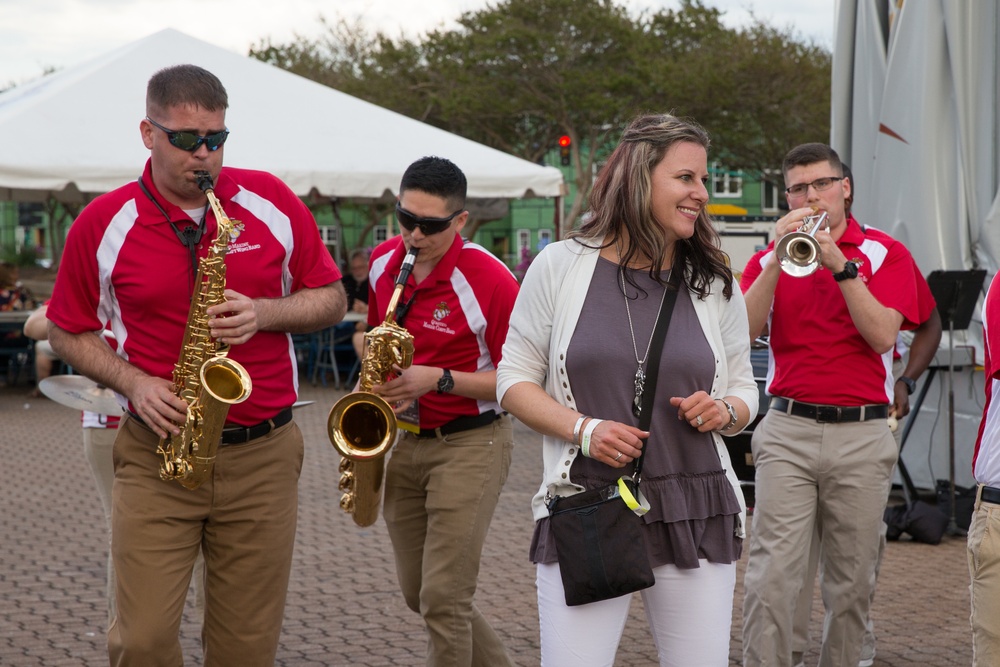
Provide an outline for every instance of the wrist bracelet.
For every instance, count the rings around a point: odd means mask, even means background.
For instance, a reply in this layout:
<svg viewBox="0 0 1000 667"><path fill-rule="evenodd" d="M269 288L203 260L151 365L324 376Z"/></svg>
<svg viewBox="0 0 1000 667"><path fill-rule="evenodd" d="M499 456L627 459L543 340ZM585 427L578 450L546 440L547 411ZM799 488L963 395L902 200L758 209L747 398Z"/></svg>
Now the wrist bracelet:
<svg viewBox="0 0 1000 667"><path fill-rule="evenodd" d="M587 419L587 416L583 415L584 416L579 417L575 424L573 431L573 444L579 444L580 431L583 424Z"/></svg>
<svg viewBox="0 0 1000 667"><path fill-rule="evenodd" d="M601 423L603 420L594 418L590 420L583 432L581 449L584 456L589 458L590 454L589 450L591 437L597 425Z"/></svg>

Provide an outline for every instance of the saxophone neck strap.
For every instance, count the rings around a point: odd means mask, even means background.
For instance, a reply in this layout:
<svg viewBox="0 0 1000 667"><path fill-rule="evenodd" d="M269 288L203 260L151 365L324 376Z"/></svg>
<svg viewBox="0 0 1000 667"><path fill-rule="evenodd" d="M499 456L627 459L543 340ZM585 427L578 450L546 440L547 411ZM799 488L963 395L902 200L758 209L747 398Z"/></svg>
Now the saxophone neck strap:
<svg viewBox="0 0 1000 667"><path fill-rule="evenodd" d="M180 230L165 209L150 191L141 177L137 181L143 193L159 211L171 227L181 244L188 249L192 270L192 284L197 274L198 263L197 254L197 246L204 234L206 227L206 217L209 206L207 202L200 221L197 225L187 225Z"/></svg>

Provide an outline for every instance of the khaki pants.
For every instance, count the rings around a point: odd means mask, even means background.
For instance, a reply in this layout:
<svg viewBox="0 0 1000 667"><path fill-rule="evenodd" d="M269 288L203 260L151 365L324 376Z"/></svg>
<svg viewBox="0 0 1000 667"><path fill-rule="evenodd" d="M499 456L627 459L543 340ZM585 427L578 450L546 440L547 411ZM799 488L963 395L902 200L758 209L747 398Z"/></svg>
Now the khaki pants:
<svg viewBox="0 0 1000 667"><path fill-rule="evenodd" d="M808 627L811 616L813 589L819 562L819 528L818 523L812 541L807 571L802 590L796 604L793 631L793 654L803 654L808 651L809 641ZM874 631L874 624L869 614L866 619L864 636L862 642L861 659L874 658L876 650L876 639ZM877 580L883 558L887 540L887 527L883 521L880 531L879 548L875 574ZM893 434L898 453L901 448L901 439L906 421L916 416L912 413L899 420L897 429ZM902 359L895 359L893 363L893 377L898 378L903 375L904 365ZM871 595L873 603L875 591L874 586Z"/></svg>
<svg viewBox="0 0 1000 667"><path fill-rule="evenodd" d="M791 665L793 615L805 576L811 542L817 521L822 527L820 549L823 572L821 587L828 631L821 650L820 666L856 667L874 582L882 517L898 450L885 420L825 424L771 410L753 433L752 445L756 471L756 502L745 583L743 647L745 666L787 667Z"/></svg>
<svg viewBox="0 0 1000 667"><path fill-rule="evenodd" d="M429 637L427 665L439 667L496 667L512 664L499 637L473 602L484 541L510 465L513 444L511 420L506 416L486 426L436 438L418 438L404 430L392 451L386 469L384 516L393 548L400 587L408 607L423 617Z"/></svg>
<svg viewBox="0 0 1000 667"><path fill-rule="evenodd" d="M1000 664L1000 505L982 502L979 496L981 492L981 485L977 491L977 498L968 535L968 563L971 581L971 621L973 641L973 667L993 667Z"/></svg>
<svg viewBox="0 0 1000 667"><path fill-rule="evenodd" d="M282 622L296 527L298 484L303 455L302 436L294 421L246 444L219 447L213 477L195 491L159 479L160 456L155 453L158 437L133 419L123 419L114 448L115 478L113 491L112 548L115 569L118 615L109 630L109 652L112 666L175 666L183 663L178 634L184 603L197 554L202 550L205 560L203 645L205 666L271 666L274 661Z"/></svg>

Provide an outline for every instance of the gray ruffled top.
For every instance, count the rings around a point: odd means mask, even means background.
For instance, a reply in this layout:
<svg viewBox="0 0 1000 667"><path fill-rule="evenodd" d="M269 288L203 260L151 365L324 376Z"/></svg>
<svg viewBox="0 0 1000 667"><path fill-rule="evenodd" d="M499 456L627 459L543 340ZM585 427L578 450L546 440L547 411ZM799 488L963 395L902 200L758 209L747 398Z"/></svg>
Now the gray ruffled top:
<svg viewBox="0 0 1000 667"><path fill-rule="evenodd" d="M716 563L733 563L741 557L742 541L737 535L741 508L709 433L700 433L678 417L678 410L669 403L670 397L685 397L699 390L711 391L715 369L714 357L695 312L688 290L680 290L665 340L640 488L652 507L643 518L647 553L653 566L672 564L682 568L697 568L700 557ZM626 285L630 300L627 313L616 264L599 258L566 358L567 375L575 390L577 406L582 413L638 426L631 409L637 363L629 323L629 313L639 358L644 358L664 290L643 271L630 272L642 290ZM614 483L624 472L593 459L576 456L569 471L572 481L589 489ZM557 563L555 543L548 530L549 519L537 520L530 552L532 562Z"/></svg>

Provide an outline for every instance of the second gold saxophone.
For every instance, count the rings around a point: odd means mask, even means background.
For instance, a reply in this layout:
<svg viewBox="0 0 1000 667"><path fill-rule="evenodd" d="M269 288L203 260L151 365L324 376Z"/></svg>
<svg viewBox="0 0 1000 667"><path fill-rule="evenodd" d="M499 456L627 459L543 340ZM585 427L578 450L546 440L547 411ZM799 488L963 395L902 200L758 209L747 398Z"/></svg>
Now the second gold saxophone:
<svg viewBox="0 0 1000 667"><path fill-rule="evenodd" d="M398 427L394 410L383 398L371 392L372 386L384 383L394 372L395 367L406 369L412 364L414 348L412 335L395 321L396 308L415 261L419 249L412 247L404 258L383 323L365 334L367 351L361 364L359 391L347 394L334 404L328 418L328 436L341 456L339 489L344 492L339 506L351 515L356 524L363 527L371 525L377 520L381 498L385 455L395 442Z"/></svg>
<svg viewBox="0 0 1000 667"><path fill-rule="evenodd" d="M194 490L211 477L217 450L230 406L246 400L252 389L251 378L243 366L227 357L229 346L211 338L208 307L224 302L226 267L224 261L230 239L236 237L241 226L227 217L214 193L211 175L206 171L195 172L199 188L205 192L217 222L218 231L207 256L199 260L194 292L180 355L173 372L175 393L188 403L186 420L179 434L160 441L157 451L164 459L160 467L160 479L176 481L186 488Z"/></svg>

